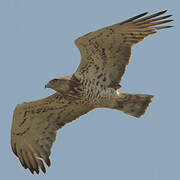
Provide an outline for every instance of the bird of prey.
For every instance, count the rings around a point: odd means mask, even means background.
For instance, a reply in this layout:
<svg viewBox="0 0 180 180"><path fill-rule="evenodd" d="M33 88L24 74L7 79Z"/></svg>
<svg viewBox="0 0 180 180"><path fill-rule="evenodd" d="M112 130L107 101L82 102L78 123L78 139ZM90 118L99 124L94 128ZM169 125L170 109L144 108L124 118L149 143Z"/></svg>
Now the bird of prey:
<svg viewBox="0 0 180 180"><path fill-rule="evenodd" d="M148 36L157 32L158 30L173 27L168 25L160 25L173 21L168 18L172 15L161 16L167 11L165 10L148 16L146 12L119 23L98 30L87 34L77 39L75 43L79 49L81 54L81 62L75 73L69 76L56 78L48 82L45 86L47 88L51 88L56 91L56 93L46 98L30 102L25 102L17 105L14 111L13 120L11 131L11 144L13 152L18 158L24 168L30 170L33 175L35 171L39 175L40 168L45 174L46 170L44 165L44 161L50 167L50 157L52 145L56 138L56 132L67 123L71 122L81 116L96 108L109 108L121 111L127 114L138 118L144 114L153 96L145 94L130 94L116 91L121 87L119 84L127 66L131 55L131 50L132 46L138 43Z"/></svg>

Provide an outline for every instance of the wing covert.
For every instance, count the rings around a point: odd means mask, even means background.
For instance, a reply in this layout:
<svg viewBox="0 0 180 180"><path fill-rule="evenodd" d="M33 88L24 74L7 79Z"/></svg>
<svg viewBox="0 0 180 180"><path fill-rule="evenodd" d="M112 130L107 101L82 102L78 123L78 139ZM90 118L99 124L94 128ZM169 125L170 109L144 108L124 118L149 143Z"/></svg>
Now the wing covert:
<svg viewBox="0 0 180 180"><path fill-rule="evenodd" d="M126 66L128 65L131 52L131 47L135 44L139 43L141 41L146 37L157 32L156 30L158 30L173 27L171 26L161 26L161 24L167 23L173 21L168 19L172 15L163 16L159 16L166 12L166 10L147 16L147 12L139 15L117 24L107 27L101 29L94 32L89 33L77 39L75 43L79 49L81 54L81 61L79 66L75 74L79 79L83 78L92 79L98 79L102 85L114 88L116 88L120 81L125 71Z"/></svg>
<svg viewBox="0 0 180 180"><path fill-rule="evenodd" d="M51 153L51 150L54 140L55 142L57 130L63 127L67 123L72 121L91 110L93 109L87 106L81 105L77 102L68 101L58 94L51 95L47 98L40 100L21 104L16 107L14 112L12 128L11 129L11 143L12 149L15 154L19 159L22 165L25 169L28 168L34 175L34 171L39 175L39 167L45 174L46 170L42 160L44 160L47 165L50 166L50 161L49 157Z"/></svg>

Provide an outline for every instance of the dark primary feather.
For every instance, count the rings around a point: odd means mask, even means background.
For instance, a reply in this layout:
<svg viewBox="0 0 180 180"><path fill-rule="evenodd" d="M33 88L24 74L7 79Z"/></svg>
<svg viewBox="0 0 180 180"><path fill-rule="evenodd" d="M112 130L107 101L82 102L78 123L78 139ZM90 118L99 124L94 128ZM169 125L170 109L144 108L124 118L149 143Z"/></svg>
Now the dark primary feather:
<svg viewBox="0 0 180 180"><path fill-rule="evenodd" d="M130 22L134 20L142 17L148 14L148 12L144 12L146 13L143 13L128 19L118 24L121 24L122 26L122 24Z"/></svg>

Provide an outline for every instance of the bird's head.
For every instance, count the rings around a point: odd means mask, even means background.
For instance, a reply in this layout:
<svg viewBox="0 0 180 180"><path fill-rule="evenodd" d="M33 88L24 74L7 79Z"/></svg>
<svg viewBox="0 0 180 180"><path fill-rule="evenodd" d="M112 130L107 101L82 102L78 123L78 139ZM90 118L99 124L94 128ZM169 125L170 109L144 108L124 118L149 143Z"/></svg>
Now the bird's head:
<svg viewBox="0 0 180 180"><path fill-rule="evenodd" d="M61 77L63 78L56 78L49 81L45 86L45 88L50 88L58 92L62 92L61 93L65 91L68 91L69 89L69 84L70 84L68 79L65 77Z"/></svg>
<svg viewBox="0 0 180 180"><path fill-rule="evenodd" d="M58 86L59 82L60 83L59 79L55 79L57 78L50 80L45 86L45 88L53 88L57 86Z"/></svg>

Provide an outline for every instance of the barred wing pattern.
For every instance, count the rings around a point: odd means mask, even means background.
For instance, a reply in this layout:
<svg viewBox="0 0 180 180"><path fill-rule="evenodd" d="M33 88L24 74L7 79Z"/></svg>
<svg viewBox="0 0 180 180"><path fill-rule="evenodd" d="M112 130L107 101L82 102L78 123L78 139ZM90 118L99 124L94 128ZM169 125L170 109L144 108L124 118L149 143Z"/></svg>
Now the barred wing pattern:
<svg viewBox="0 0 180 180"><path fill-rule="evenodd" d="M12 149L15 154L19 159L22 165L25 169L28 168L33 174L35 170L35 172L39 174L39 167L45 174L46 170L45 167L41 159L43 159L48 166L50 166L50 161L49 157L51 153L51 149L52 145L56 138L56 134L57 130L65 125L65 124L74 120L80 116L92 110L92 108L77 101L72 102L65 99L61 96L57 94L53 95L48 97L44 99L26 103L22 103L15 108L12 127L11 132L11 143Z"/></svg>
<svg viewBox="0 0 180 180"><path fill-rule="evenodd" d="M131 53L131 47L141 41L146 37L157 32L156 30L158 30L173 27L171 26L159 26L159 25L173 21L168 19L172 15L163 16L159 16L166 12L166 10L149 16L145 16L147 12L139 15L117 24L92 32L77 39L75 43L79 49L81 54L81 62L75 74L80 79L98 79L102 86L111 87L117 89L120 87L119 84L122 77L128 64Z"/></svg>
<svg viewBox="0 0 180 180"><path fill-rule="evenodd" d="M71 82L68 77L61 78L68 82L68 84L62 84L54 87L61 92L40 100L24 103L17 105L14 111L13 120L11 131L11 142L12 150L19 159L23 167L30 170L32 174L35 172L39 174L40 168L45 174L46 170L44 165L44 161L50 167L50 161L49 157L51 153L51 149L56 137L57 130L61 128L66 124L74 120L80 116L87 113L96 107L92 105L90 98L88 97L98 97L100 91L109 87L116 89L120 87L119 83L124 73L131 54L131 47L141 41L146 37L154 33L158 30L168 28L173 26L161 26L161 24L167 23L173 21L168 19L172 15L160 16L167 11L163 11L149 16L145 13L139 15L122 22L90 33L77 39L75 42L79 49L81 54L81 62L76 72L71 76ZM132 109L130 114L129 105L136 103L133 99L134 95L130 93L129 103L126 108L123 109L122 103L116 102L113 108L138 117L136 113L132 114ZM142 105L141 114L144 112L151 100L152 96L146 94L147 100L144 100L144 96L140 95L136 95L135 98ZM76 88L74 86L73 81L81 82L80 83L82 87ZM79 91L86 92L80 97ZM113 94L111 93L107 94L109 98ZM115 102L112 99L112 104ZM120 99L122 102L122 97Z"/></svg>

